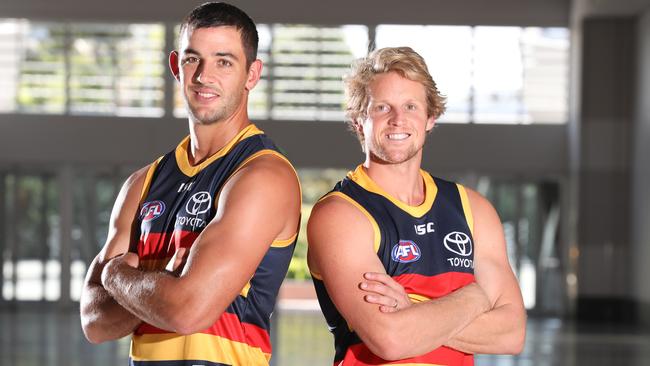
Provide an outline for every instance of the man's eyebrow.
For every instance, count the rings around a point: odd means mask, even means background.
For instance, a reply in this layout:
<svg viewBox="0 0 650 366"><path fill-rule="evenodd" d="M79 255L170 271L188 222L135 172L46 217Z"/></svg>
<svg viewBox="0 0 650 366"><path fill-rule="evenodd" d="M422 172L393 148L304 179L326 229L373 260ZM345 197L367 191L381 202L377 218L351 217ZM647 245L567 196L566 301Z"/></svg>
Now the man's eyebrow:
<svg viewBox="0 0 650 366"><path fill-rule="evenodd" d="M191 48L187 48L182 52L185 54L191 53L192 54L199 55L201 54L197 51Z"/></svg>
<svg viewBox="0 0 650 366"><path fill-rule="evenodd" d="M232 53L230 52L216 52L212 54L214 55L214 56L231 58L235 60L238 60L238 57Z"/></svg>

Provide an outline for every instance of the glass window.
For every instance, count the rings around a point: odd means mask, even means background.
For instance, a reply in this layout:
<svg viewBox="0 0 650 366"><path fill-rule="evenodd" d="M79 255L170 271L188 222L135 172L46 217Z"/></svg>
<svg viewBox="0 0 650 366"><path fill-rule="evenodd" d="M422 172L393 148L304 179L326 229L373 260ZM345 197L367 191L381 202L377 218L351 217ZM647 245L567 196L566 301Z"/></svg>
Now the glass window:
<svg viewBox="0 0 650 366"><path fill-rule="evenodd" d="M376 33L376 48L388 47L409 46L422 55L442 94L447 97L447 112L440 118L440 122L515 123L565 123L568 119L568 57L569 33L567 28L436 26L392 25L378 25Z"/></svg>
<svg viewBox="0 0 650 366"><path fill-rule="evenodd" d="M166 58L164 51L164 29L163 25L139 24L71 24L70 76L70 113L75 114L101 114L131 116L161 116L165 113L163 107L164 97L164 81L163 76L166 69L163 62Z"/></svg>
<svg viewBox="0 0 650 366"><path fill-rule="evenodd" d="M0 69L4 75L0 81L0 86L3 91L0 95L0 111L7 112L32 113L63 113L65 106L64 26L60 24L33 22L22 20L5 19L0 21Z"/></svg>
<svg viewBox="0 0 650 366"><path fill-rule="evenodd" d="M470 122L470 100L472 61L472 28L467 26L433 26L379 25L376 31L376 44L377 48L406 46L410 47L420 54L425 60L428 68L441 94L447 97L447 109L438 122Z"/></svg>
<svg viewBox="0 0 650 366"><path fill-rule="evenodd" d="M513 27L475 27L474 32L474 74L473 78L474 98L474 122L480 123L484 122L491 123L514 123L529 122L523 120L524 113L522 100L523 82L523 67L520 48L521 28Z"/></svg>
<svg viewBox="0 0 650 366"><path fill-rule="evenodd" d="M344 96L342 78L349 69L351 62L367 52L367 27L361 26L318 27L307 25L273 25L272 30L271 76L272 102L271 118L279 120L344 120Z"/></svg>

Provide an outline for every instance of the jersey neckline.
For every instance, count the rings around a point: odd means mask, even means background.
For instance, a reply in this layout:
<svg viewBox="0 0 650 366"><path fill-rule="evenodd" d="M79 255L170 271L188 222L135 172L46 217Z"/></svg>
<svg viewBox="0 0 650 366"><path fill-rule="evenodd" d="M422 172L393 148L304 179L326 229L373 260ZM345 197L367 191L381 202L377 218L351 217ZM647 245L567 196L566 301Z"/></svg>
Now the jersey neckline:
<svg viewBox="0 0 650 366"><path fill-rule="evenodd" d="M419 206L413 206L403 202L391 195L383 189L374 181L369 177L366 170L363 165L359 165L355 170L348 173L347 177L356 183L366 190L384 197L390 201L402 210L414 217L419 218L425 215L431 208L437 194L438 188L430 175L421 169L419 172L423 179L425 186L425 199Z"/></svg>
<svg viewBox="0 0 650 366"><path fill-rule="evenodd" d="M194 176L211 163L230 152L235 145L241 141L251 136L264 133L264 132L256 127L253 123L244 128L223 147L214 154L199 164L197 165L191 165L189 161L189 149L190 135L187 136L180 142L175 151L175 156L179 169L186 175L190 177Z"/></svg>

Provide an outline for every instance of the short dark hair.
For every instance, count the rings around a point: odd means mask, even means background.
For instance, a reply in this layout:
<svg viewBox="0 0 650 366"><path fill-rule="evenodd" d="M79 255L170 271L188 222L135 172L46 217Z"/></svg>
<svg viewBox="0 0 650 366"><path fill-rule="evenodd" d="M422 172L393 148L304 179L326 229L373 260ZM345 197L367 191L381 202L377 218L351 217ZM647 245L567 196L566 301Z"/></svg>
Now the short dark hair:
<svg viewBox="0 0 650 366"><path fill-rule="evenodd" d="M257 52L259 39L256 26L252 19L242 10L230 4L222 2L207 2L195 8L186 16L181 24L180 35L186 30L223 26L233 26L240 32L243 46L246 57L247 65L249 67L257 57Z"/></svg>

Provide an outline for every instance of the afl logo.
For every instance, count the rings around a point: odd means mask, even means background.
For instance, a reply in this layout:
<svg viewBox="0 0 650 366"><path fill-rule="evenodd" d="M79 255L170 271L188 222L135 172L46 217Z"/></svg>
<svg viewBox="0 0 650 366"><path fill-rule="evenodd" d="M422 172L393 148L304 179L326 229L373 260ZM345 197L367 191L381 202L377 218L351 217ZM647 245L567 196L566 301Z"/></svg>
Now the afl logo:
<svg viewBox="0 0 650 366"><path fill-rule="evenodd" d="M420 248L413 241L407 240L400 240L398 244L394 245L391 251L392 260L398 262L403 263L407 263L417 261L421 256Z"/></svg>
<svg viewBox="0 0 650 366"><path fill-rule="evenodd" d="M155 200L157 201L152 201L144 203L142 207L140 212L140 216L141 220L145 222L153 220L159 217L164 213L165 209L165 205L163 201Z"/></svg>
<svg viewBox="0 0 650 366"><path fill-rule="evenodd" d="M461 256L470 256L472 253L472 245L470 237L466 234L462 232L455 231L448 234L444 237L444 246L450 251Z"/></svg>
<svg viewBox="0 0 650 366"><path fill-rule="evenodd" d="M198 215L206 212L210 209L211 205L211 198L210 194L206 191L202 191L194 194L188 201L185 208L187 213L191 215Z"/></svg>

